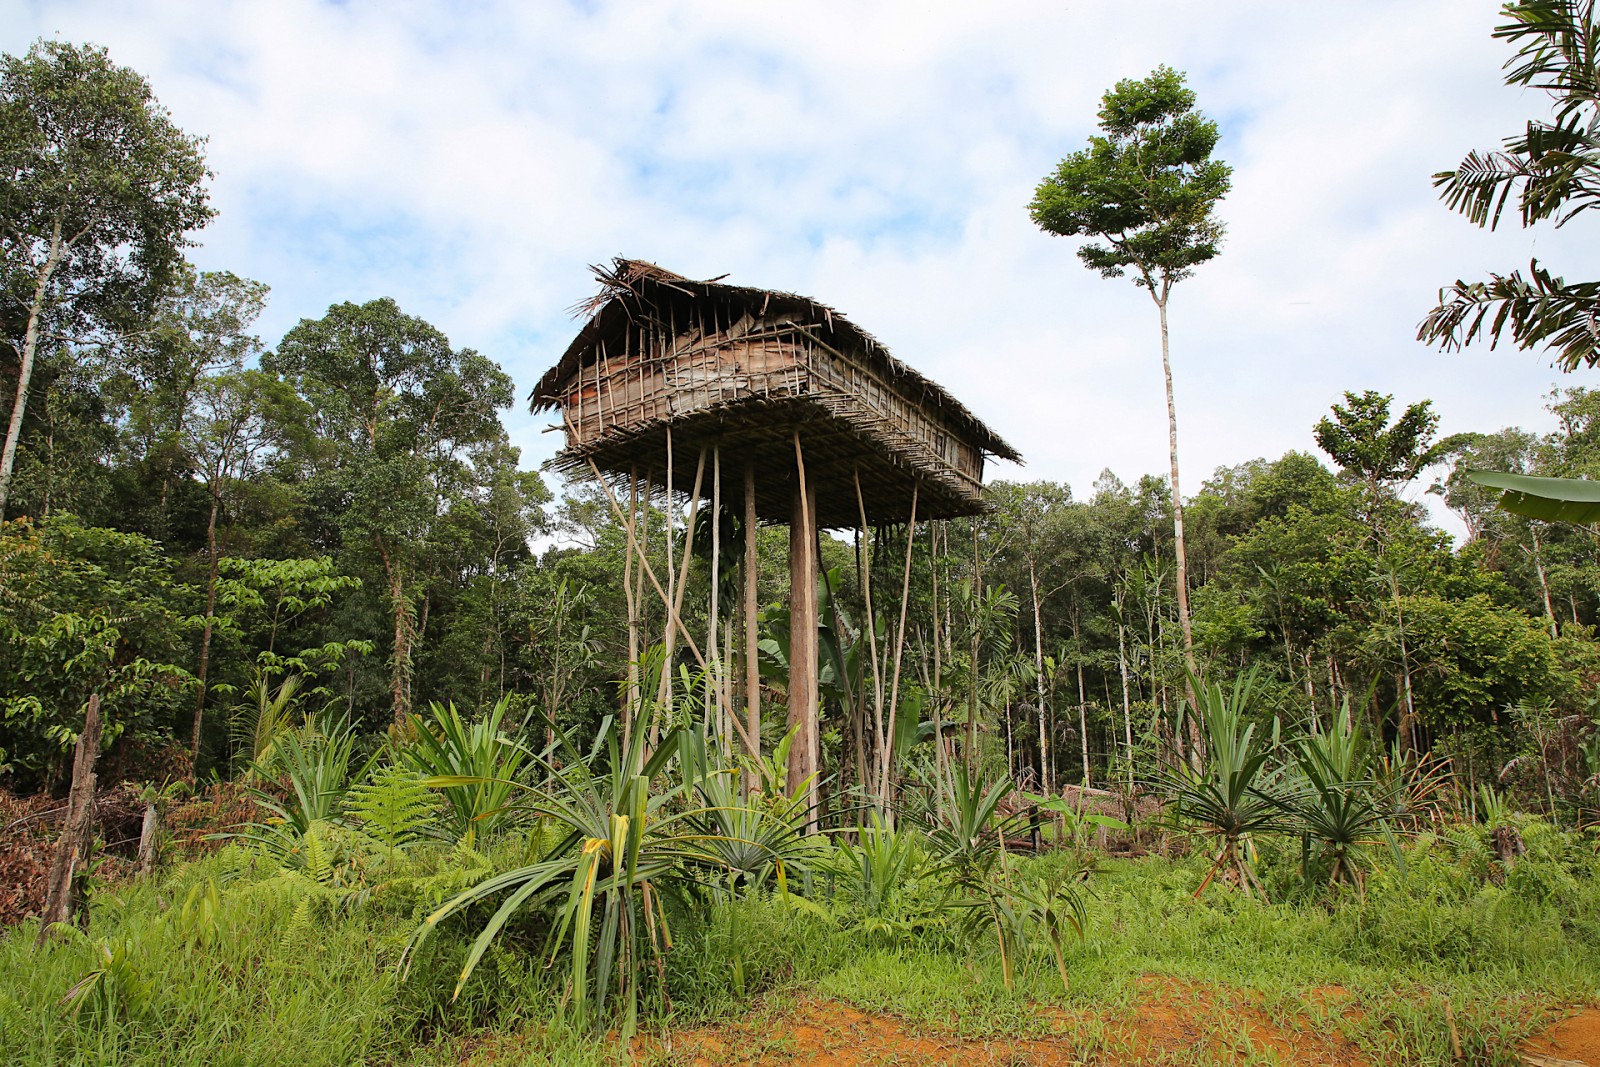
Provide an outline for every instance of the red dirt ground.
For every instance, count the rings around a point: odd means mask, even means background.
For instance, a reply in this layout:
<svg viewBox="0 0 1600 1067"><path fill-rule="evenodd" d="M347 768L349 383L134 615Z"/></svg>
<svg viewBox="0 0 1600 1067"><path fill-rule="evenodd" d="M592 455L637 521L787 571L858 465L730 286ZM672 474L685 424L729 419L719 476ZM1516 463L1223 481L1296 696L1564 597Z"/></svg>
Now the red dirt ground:
<svg viewBox="0 0 1600 1067"><path fill-rule="evenodd" d="M1324 1027L1304 1019L1304 1027L1283 1028L1263 1011L1202 987L1153 978L1141 982L1142 991L1131 1009L1099 1017L1061 1012L1048 1018L1047 1034L991 1039L964 1038L942 1030L883 1015L868 1014L838 1002L810 999L774 1023L745 1022L675 1034L669 1047L655 1039L635 1045L636 1058L701 1067L881 1067L892 1064L946 1064L958 1067L1001 1065L1060 1067L1090 1063L1132 1067L1147 1064L1175 1065L1193 1062L1202 1051L1222 1063L1267 1054L1284 1067L1370 1067L1358 1048L1336 1031L1337 1003L1348 996L1341 990L1325 990Z"/></svg>
<svg viewBox="0 0 1600 1067"><path fill-rule="evenodd" d="M900 1064L945 1064L954 1067L1075 1067L1084 1063L1105 1067L1171 1067L1194 1062L1202 1051L1218 1063L1272 1062L1287 1067L1374 1067L1372 1061L1338 1029L1339 1018L1359 1016L1348 991L1333 985L1305 995L1316 1017L1274 1021L1265 1011L1223 991L1152 976L1141 981L1141 992L1130 1010L1097 1016L1060 1013L1049 1018L1048 1034L993 1039L964 1038L940 1028L864 1012L835 1001L811 998L775 1020L757 1019L674 1034L668 1043L654 1037L634 1042L635 1062L708 1067L883 1067ZM1559 1062L1600 1067L1600 1008L1589 1008L1552 1027L1525 1048Z"/></svg>
<svg viewBox="0 0 1600 1067"><path fill-rule="evenodd" d="M1527 1047L1528 1051L1555 1058L1572 1061L1594 1067L1600 1067L1600 1008L1588 1008L1560 1022L1530 1042Z"/></svg>

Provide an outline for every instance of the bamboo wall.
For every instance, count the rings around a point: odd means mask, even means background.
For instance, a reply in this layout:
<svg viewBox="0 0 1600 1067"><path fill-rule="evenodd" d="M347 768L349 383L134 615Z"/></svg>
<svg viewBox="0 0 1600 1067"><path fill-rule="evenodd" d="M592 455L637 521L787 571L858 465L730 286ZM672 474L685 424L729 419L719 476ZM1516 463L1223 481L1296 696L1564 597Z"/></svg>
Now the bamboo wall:
<svg viewBox="0 0 1600 1067"><path fill-rule="evenodd" d="M954 430L939 410L918 403L861 358L815 342L794 324L752 322L748 316L732 327L707 335L694 330L673 338L632 336L618 353L598 345L599 358L565 383L563 411L570 449L592 445L609 434L631 432L656 422L677 420L754 399L810 398L824 405L830 412L888 442L912 465L956 481L975 499L981 493L983 453Z"/></svg>

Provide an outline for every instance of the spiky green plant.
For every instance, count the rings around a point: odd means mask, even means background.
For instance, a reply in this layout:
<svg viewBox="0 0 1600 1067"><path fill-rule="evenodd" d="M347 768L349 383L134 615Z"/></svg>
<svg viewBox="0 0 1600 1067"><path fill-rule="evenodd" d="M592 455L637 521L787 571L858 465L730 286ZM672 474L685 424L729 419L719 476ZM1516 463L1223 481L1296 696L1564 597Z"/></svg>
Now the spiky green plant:
<svg viewBox="0 0 1600 1067"><path fill-rule="evenodd" d="M730 890L758 888L775 876L785 892L788 876L808 869L825 846L805 834L811 813L803 792L796 798L741 797L741 769L724 762L717 745L708 743L705 733L685 729L678 734L677 772L698 805L686 813L685 830L696 838L695 845L708 872L725 877Z"/></svg>
<svg viewBox="0 0 1600 1067"><path fill-rule="evenodd" d="M284 732L276 739L271 766L256 768L261 777L278 780L287 790L287 799L282 801L270 791L254 786L247 789L254 801L297 835L303 835L313 823L332 821L339 817L350 783L364 775L366 767L351 768L355 753L356 735L348 722L325 728L310 722L303 729Z"/></svg>
<svg viewBox="0 0 1600 1067"><path fill-rule="evenodd" d="M1007 989L1013 988L1020 925L1011 902L1005 847L1007 836L1021 829L1021 815L1005 816L999 812L1000 802L1015 786L1009 777L988 783L980 772L958 763L942 784L943 795L928 834L930 845L953 883L965 899L969 932L988 925L993 931L1000 954L1003 979Z"/></svg>
<svg viewBox="0 0 1600 1067"><path fill-rule="evenodd" d="M469 724L453 704L430 703L427 715L412 715L411 726L415 738L399 750L403 761L430 778L430 784L440 789L448 807L446 827L453 836L473 844L479 836L505 827L515 815L511 804L518 792L518 778L533 754L516 737L508 736L502 728L511 703L503 697L483 719Z"/></svg>
<svg viewBox="0 0 1600 1067"><path fill-rule="evenodd" d="M1292 747L1300 781L1278 798L1283 810L1302 837L1302 871L1309 882L1313 866L1326 865L1328 886L1352 881L1361 886L1365 849L1381 841L1389 844L1397 865L1404 866L1390 818L1392 803L1385 789L1370 777L1371 757L1362 727L1351 713L1347 703L1328 728L1305 736Z"/></svg>
<svg viewBox="0 0 1600 1067"><path fill-rule="evenodd" d="M1192 686L1198 706L1194 710L1201 743L1197 764L1180 758L1168 759L1157 781L1167 801L1169 816L1180 826L1209 839L1216 850L1209 867L1194 896L1199 897L1218 874L1235 881L1248 893L1266 897L1265 890L1253 871L1251 838L1282 829L1281 804L1273 794L1268 763L1276 740L1276 719L1271 740L1258 737L1255 724L1246 721L1255 701L1256 674L1252 672L1237 677L1230 688L1194 680Z"/></svg>
<svg viewBox="0 0 1600 1067"><path fill-rule="evenodd" d="M637 1022L641 973L647 960L660 954L671 942L661 895L678 893L695 880L695 869L707 861L686 824L685 785L662 780L662 771L678 750L674 730L645 758L646 731L634 730L625 745L619 741L613 719L606 719L587 753L547 720L557 739L552 753L533 756L547 781L525 787L521 808L556 825L560 841L538 862L495 875L451 899L424 920L404 953L407 964L428 934L450 917L491 898L502 898L469 949L455 992L456 996L507 923L522 910L550 909L554 921L544 949L552 965L568 947L566 1004L575 1026L600 1025L614 990L624 1003L623 1032L631 1034ZM444 787L475 784L471 779L439 778L435 783Z"/></svg>

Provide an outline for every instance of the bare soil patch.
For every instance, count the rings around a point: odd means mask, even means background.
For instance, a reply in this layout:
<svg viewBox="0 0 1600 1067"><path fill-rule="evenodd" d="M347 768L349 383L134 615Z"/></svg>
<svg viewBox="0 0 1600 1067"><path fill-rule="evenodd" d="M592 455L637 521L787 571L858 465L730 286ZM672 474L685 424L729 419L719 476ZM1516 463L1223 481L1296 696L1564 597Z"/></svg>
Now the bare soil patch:
<svg viewBox="0 0 1600 1067"><path fill-rule="evenodd" d="M947 1064L953 1067L1105 1065L1109 1067L1186 1064L1203 1058L1218 1063L1276 1062L1287 1067L1369 1067L1369 1060L1328 1022L1337 1017L1337 1007L1330 1002L1321 1023L1305 1018L1282 1023L1261 1009L1225 991L1153 977L1142 980L1140 991L1130 1008L1099 1013L1052 1011L1042 1017L1043 1033L966 1038L949 1030L888 1015L865 1013L837 1001L811 998L775 1020L756 1019L677 1033L668 1040L653 1038L635 1043L636 1060L705 1067L725 1064L746 1067L886 1067L893 1064Z"/></svg>
<svg viewBox="0 0 1600 1067"><path fill-rule="evenodd" d="M1590 1007L1561 1021L1528 1043L1524 1050L1533 1055L1528 1058L1537 1063L1537 1057L1544 1057L1547 1063L1566 1061L1591 1067L1600 1067L1600 1008Z"/></svg>

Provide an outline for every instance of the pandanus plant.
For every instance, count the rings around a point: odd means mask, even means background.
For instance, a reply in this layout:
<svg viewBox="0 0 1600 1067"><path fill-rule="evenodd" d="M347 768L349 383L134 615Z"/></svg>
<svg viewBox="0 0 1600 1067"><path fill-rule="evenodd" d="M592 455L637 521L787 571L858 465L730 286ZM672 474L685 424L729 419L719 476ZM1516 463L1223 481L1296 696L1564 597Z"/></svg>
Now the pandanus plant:
<svg viewBox="0 0 1600 1067"><path fill-rule="evenodd" d="M519 738L507 735L503 729L510 702L502 698L480 721L469 723L452 704L430 703L427 715L414 714L409 725L414 738L399 750L403 761L419 772L430 777L430 784L440 788L447 807L447 824L452 837L473 846L477 837L505 825L516 814L511 806L518 793L517 778L532 755Z"/></svg>
<svg viewBox="0 0 1600 1067"><path fill-rule="evenodd" d="M1314 857L1328 866L1327 884L1332 886L1353 881L1359 889L1362 882L1362 857L1367 847L1380 841L1389 843L1397 863L1402 862L1390 817L1392 788L1372 780L1370 752L1361 726L1350 713L1348 701L1340 714L1336 714L1330 727L1300 739L1294 749L1294 759L1302 781L1280 799L1284 811L1299 828L1302 840L1302 869L1309 881Z"/></svg>
<svg viewBox="0 0 1600 1067"><path fill-rule="evenodd" d="M1282 829L1282 805L1271 789L1268 761L1276 742L1276 720L1271 740L1258 736L1255 724L1245 721L1255 699L1255 672L1237 677L1230 689L1192 679L1192 688L1196 695L1195 722L1201 738L1200 757L1194 764L1180 758L1167 760L1158 781L1167 798L1169 815L1181 826L1210 839L1215 851L1206 874L1194 894L1197 899L1218 874L1237 882L1248 894L1267 897L1252 865L1253 837Z"/></svg>
<svg viewBox="0 0 1600 1067"><path fill-rule="evenodd" d="M684 787L660 784L661 773L676 750L676 730L668 734L647 758L645 731L635 729L625 744L619 741L613 719L606 719L588 752L579 751L568 735L548 723L557 740L549 752L531 755L547 777L539 786L517 785L524 794L517 806L556 827L558 841L540 861L495 875L454 897L426 918L405 948L403 970L431 931L446 919L491 898L503 898L470 947L453 995L457 997L491 944L519 912L551 909L554 921L545 949L552 964L570 944L566 1002L576 1026L599 1025L614 991L624 1002L624 1032L631 1033L637 1022L640 972L651 957L658 962L671 940L661 896L683 891L695 855L680 800ZM477 785L480 779L445 775L430 782L441 788Z"/></svg>

